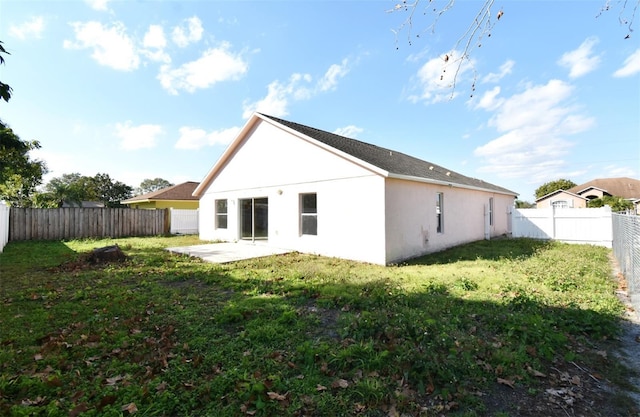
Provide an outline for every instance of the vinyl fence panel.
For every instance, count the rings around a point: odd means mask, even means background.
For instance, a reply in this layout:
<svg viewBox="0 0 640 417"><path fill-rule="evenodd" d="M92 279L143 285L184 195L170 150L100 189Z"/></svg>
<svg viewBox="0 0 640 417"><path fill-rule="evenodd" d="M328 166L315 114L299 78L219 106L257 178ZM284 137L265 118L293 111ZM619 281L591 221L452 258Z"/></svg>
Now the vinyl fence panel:
<svg viewBox="0 0 640 417"><path fill-rule="evenodd" d="M9 230L10 210L10 206L6 205L3 201L0 201L0 253L2 252L9 239Z"/></svg>
<svg viewBox="0 0 640 417"><path fill-rule="evenodd" d="M198 210L178 209L171 209L170 224L170 234L197 234L199 230L198 228L199 216Z"/></svg>
<svg viewBox="0 0 640 417"><path fill-rule="evenodd" d="M554 208L534 209L514 209L512 219L512 237L525 237L537 239L551 239L569 243L583 243L611 247L613 238L612 215L610 207L606 206L601 208L574 208L558 209Z"/></svg>

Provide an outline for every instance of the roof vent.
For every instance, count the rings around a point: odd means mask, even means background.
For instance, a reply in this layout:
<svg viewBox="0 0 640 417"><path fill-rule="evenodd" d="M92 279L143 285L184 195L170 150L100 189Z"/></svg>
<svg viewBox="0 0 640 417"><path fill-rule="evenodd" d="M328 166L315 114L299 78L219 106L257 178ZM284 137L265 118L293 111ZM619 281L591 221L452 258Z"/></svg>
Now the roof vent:
<svg viewBox="0 0 640 417"><path fill-rule="evenodd" d="M446 174L447 176L451 176L449 175L452 173L448 172Z"/></svg>
<svg viewBox="0 0 640 417"><path fill-rule="evenodd" d="M430 165L429 170L433 170L434 168L435 167L431 166Z"/></svg>

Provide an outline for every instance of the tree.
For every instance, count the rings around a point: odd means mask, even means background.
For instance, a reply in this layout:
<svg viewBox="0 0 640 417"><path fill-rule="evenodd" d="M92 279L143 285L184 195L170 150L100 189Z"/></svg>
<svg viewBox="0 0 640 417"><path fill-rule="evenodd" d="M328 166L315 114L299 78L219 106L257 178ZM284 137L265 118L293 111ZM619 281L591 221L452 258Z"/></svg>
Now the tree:
<svg viewBox="0 0 640 417"><path fill-rule="evenodd" d="M535 208L536 206L535 204L527 201L521 200L516 200L515 203L516 208Z"/></svg>
<svg viewBox="0 0 640 417"><path fill-rule="evenodd" d="M564 179L560 179L548 182L542 185L535 190L535 195L536 199L540 198L555 191L560 190L567 190L576 186L577 184L570 180Z"/></svg>
<svg viewBox="0 0 640 417"><path fill-rule="evenodd" d="M633 203L630 201L618 196L603 196L603 197L590 200L586 205L590 208L595 208L602 207L606 205L610 206L613 212L617 212L629 210L632 210L634 207Z"/></svg>
<svg viewBox="0 0 640 417"><path fill-rule="evenodd" d="M138 188L136 188L135 193L136 195L140 195L160 190L161 189L169 187L175 185L164 179L160 178L156 178L154 179L146 179L141 182Z"/></svg>
<svg viewBox="0 0 640 417"><path fill-rule="evenodd" d="M457 79L462 67L466 63L471 63L471 51L473 47L480 47L485 38L490 38L495 25L505 14L503 7L495 11L495 0L485 0L477 3L478 10L473 19L449 51L442 58L444 64L440 80L451 80L451 97L453 97ZM414 38L420 38L420 34L428 31L434 34L440 18L455 6L456 0L445 0L439 1L435 0L423 1L424 8L420 8L421 0L402 0L387 12L394 13L401 12L407 14L406 18L394 32L396 36L396 49L398 49L398 34L406 32L408 45L412 45ZM612 0L603 0L601 11L596 17L615 9L619 10L619 23L627 28L625 39L630 38L633 28L634 19L640 5L640 0L619 0L612 6ZM426 29L416 32L414 26L417 11L422 11L421 15L432 21L426 25ZM444 78L448 69L453 72L453 76ZM471 87L471 97L475 89L475 74L474 81Z"/></svg>
<svg viewBox="0 0 640 417"><path fill-rule="evenodd" d="M98 201L103 203L108 207L121 207L120 201L131 197L133 188L121 182L112 180L108 174L98 173L94 177L84 176L78 173L72 173L53 178L45 187L45 192L49 194L48 197L43 196L39 197L44 201L55 201L58 208L64 203L79 205L84 201Z"/></svg>
<svg viewBox="0 0 640 417"><path fill-rule="evenodd" d="M11 97L12 89L9 85L4 83L0 81L0 98L8 102ZM6 50L3 45L3 41L0 41L0 65L4 64L5 60L2 54L6 54L9 55L10 53L6 51Z"/></svg>
<svg viewBox="0 0 640 417"><path fill-rule="evenodd" d="M38 141L22 141L5 123L0 120L0 200L6 200L15 206L22 207L31 206L30 199L31 195L35 193L36 188L42 183L42 177L47 171L46 164L42 161L32 159L29 154L30 151L41 148Z"/></svg>
<svg viewBox="0 0 640 417"><path fill-rule="evenodd" d="M133 188L121 182L112 180L108 174L101 174L99 173L91 179L94 191L98 201L102 201L107 207L122 207L121 201L132 197Z"/></svg>

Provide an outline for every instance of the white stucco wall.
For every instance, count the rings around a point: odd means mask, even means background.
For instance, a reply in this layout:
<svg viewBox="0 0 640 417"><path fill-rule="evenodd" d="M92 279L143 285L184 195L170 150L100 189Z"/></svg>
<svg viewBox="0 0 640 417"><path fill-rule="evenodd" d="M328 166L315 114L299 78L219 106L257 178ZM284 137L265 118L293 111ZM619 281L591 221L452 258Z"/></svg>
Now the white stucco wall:
<svg viewBox="0 0 640 417"><path fill-rule="evenodd" d="M384 218L385 209L384 196L384 178L378 174L298 138L265 122L260 122L211 184L200 200L200 237L205 240L235 241L240 239L239 214L239 198L268 197L269 210L268 245L305 252L375 263L384 264L386 260ZM301 236L300 231L299 199L300 193L317 193L318 236ZM215 199L228 199L228 229L215 229Z"/></svg>
<svg viewBox="0 0 640 417"><path fill-rule="evenodd" d="M489 205L489 199L493 196L494 202L493 224L489 231L492 238L509 232L509 213L514 201L514 197L488 192L396 179L387 179L386 191L387 235L387 244L386 255L387 263L397 262L401 260L441 250L460 244L485 239L485 205ZM439 191L444 195L443 215L444 219L444 233L437 233L436 196Z"/></svg>

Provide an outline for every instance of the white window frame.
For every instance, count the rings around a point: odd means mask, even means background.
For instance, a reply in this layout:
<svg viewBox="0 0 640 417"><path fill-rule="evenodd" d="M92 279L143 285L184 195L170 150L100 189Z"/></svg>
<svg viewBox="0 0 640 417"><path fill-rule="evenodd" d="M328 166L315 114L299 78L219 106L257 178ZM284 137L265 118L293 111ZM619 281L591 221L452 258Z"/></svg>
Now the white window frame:
<svg viewBox="0 0 640 417"><path fill-rule="evenodd" d="M318 216L317 203L317 193L301 193L299 196L299 211L300 215L299 219L300 235L303 236L318 236L318 225L317 220ZM315 218L315 231L310 231L316 233L309 233L309 230L305 231L305 219L310 219ZM305 207L305 196L315 196L315 207Z"/></svg>
<svg viewBox="0 0 640 417"><path fill-rule="evenodd" d="M437 233L442 234L444 233L444 193L438 192L436 195L436 229Z"/></svg>
<svg viewBox="0 0 640 417"><path fill-rule="evenodd" d="M215 203L215 229L228 229L228 209L229 207L227 199L216 199L214 205ZM224 202L225 212L219 211L218 202ZM225 219L224 226L220 226L220 221L221 217Z"/></svg>

